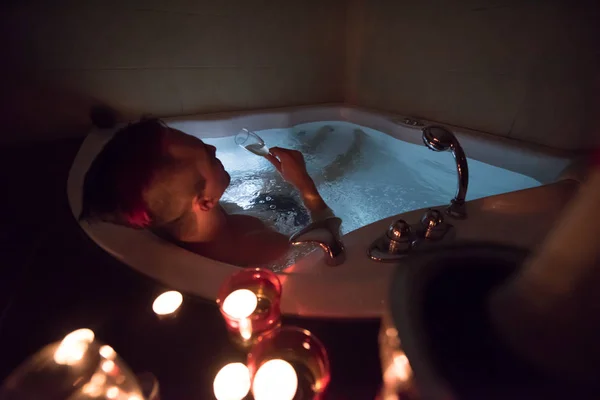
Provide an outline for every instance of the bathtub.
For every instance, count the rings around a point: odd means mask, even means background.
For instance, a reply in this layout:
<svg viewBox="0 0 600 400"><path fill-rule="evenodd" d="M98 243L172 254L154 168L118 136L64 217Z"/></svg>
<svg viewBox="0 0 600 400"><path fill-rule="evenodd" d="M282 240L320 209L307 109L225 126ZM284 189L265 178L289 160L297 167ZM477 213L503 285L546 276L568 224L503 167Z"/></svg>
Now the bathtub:
<svg viewBox="0 0 600 400"><path fill-rule="evenodd" d="M461 128L451 127L470 159L524 175L540 183L538 187L476 199L467 203L469 217L465 220L450 220L455 227L456 240L483 240L529 248L537 245L551 227L555 216L568 200L577 185L561 179L561 174L573 161L570 155ZM379 317L385 308L388 287L395 264L378 263L370 260L366 253L368 246L383 233L389 224L399 218L415 224L426 209L422 208L382 218L345 234L343 238L346 248L347 261L339 267L326 267L321 250L310 253L279 274L283 286L282 313L318 317L355 318ZM103 249L132 268L163 283L165 287L214 300L221 282L240 268L196 255L163 240L150 233L105 223L89 224L83 221L80 226ZM191 116L164 119L168 125L202 138L221 138L233 135L243 128L258 130L282 128L318 121L344 121L384 133L397 140L422 146L421 130L401 123L403 117L342 105L325 105L269 110L259 112ZM78 217L81 207L82 183L86 172L95 156L118 128L109 130L93 129L85 139L73 163L68 180L68 198L74 215ZM429 152L431 158L443 157L441 153ZM394 183L394 171L390 171L390 185Z"/></svg>

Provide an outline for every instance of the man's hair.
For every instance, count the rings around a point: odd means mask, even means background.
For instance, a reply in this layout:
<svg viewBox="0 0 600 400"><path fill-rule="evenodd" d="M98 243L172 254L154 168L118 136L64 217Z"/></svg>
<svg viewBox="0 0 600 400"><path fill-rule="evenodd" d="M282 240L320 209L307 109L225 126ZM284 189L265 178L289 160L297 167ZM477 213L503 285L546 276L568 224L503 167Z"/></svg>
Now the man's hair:
<svg viewBox="0 0 600 400"><path fill-rule="evenodd" d="M160 119L145 119L120 129L104 147L94 160L85 176L83 188L82 209L79 219L88 221L99 220L109 221L136 228L147 228L153 223L153 213L144 197L144 193L150 184L155 174L168 159L165 138L167 131L166 125Z"/></svg>

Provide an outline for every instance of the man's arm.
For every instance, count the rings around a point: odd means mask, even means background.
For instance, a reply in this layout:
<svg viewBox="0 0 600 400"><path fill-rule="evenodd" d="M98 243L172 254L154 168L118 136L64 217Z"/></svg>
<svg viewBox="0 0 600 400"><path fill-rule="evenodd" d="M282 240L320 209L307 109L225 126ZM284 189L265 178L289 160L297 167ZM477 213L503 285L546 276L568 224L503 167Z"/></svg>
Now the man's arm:
<svg viewBox="0 0 600 400"><path fill-rule="evenodd" d="M275 147L270 149L270 154L265 157L271 162L280 173L284 179L296 187L301 194L304 205L310 211L313 221L333 214L320 195L312 179L307 172L306 166L303 155L299 151Z"/></svg>

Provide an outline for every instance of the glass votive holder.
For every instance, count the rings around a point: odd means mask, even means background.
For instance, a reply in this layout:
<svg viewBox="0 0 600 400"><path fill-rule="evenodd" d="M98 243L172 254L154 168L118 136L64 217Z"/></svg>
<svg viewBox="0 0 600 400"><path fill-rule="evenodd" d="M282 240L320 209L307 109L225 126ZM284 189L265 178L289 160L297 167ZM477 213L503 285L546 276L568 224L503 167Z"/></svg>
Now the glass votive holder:
<svg viewBox="0 0 600 400"><path fill-rule="evenodd" d="M296 327L283 327L261 337L248 354L248 368L252 377L252 392L255 400L267 400L271 399L286 400L318 400L322 399L330 380L330 368L327 353L323 344L312 334L307 330Z"/></svg>
<svg viewBox="0 0 600 400"><path fill-rule="evenodd" d="M255 343L260 336L268 333L279 327L281 323L280 303L282 287L277 275L269 270L257 268L243 270L234 274L225 281L221 287L217 299L217 303L233 342L244 349L247 349Z"/></svg>
<svg viewBox="0 0 600 400"><path fill-rule="evenodd" d="M112 347L95 340L93 331L86 329L80 329L70 333L60 342L49 344L21 364L4 382L0 390L0 398L4 399L47 398L56 398L71 400L90 400L99 398L113 400L140 400L144 398L138 380L124 361L120 358Z"/></svg>

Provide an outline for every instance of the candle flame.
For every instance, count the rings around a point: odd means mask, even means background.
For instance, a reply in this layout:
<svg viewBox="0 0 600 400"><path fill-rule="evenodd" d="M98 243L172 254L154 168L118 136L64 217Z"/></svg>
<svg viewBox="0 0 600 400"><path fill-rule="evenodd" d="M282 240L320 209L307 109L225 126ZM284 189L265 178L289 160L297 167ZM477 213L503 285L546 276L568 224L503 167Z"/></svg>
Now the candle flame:
<svg viewBox="0 0 600 400"><path fill-rule="evenodd" d="M251 291L247 289L239 289L229 294L223 302L222 307L224 312L233 318L240 319L249 317L255 310L258 304L257 296Z"/></svg>
<svg viewBox="0 0 600 400"><path fill-rule="evenodd" d="M114 360L116 356L116 353L112 347L108 345L103 345L99 350L100 355L105 358L109 360Z"/></svg>
<svg viewBox="0 0 600 400"><path fill-rule="evenodd" d="M176 291L168 291L163 293L156 298L153 303L153 311L158 315L166 315L174 313L181 305L183 300L182 294Z"/></svg>
<svg viewBox="0 0 600 400"><path fill-rule="evenodd" d="M296 372L291 364L281 359L274 359L266 362L257 370L253 381L252 390L255 400L292 400L296 393L298 385L298 380Z"/></svg>
<svg viewBox="0 0 600 400"><path fill-rule="evenodd" d="M243 363L231 363L224 366L217 374L213 383L213 390L217 400L241 400L245 398L250 389L250 374L248 369Z"/></svg>
<svg viewBox="0 0 600 400"><path fill-rule="evenodd" d="M93 342L95 336L93 331L86 328L73 331L64 337L54 354L54 360L57 364L64 365L75 365L82 359L90 343Z"/></svg>

